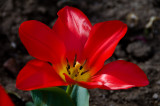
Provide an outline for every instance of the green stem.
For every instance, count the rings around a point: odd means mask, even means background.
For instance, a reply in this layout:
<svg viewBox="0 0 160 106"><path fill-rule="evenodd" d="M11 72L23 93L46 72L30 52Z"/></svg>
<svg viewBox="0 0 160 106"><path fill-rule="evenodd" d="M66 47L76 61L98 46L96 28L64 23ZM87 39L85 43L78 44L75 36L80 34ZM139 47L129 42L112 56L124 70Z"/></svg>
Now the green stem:
<svg viewBox="0 0 160 106"><path fill-rule="evenodd" d="M67 88L66 92L69 96L71 94L73 87L73 85L68 85Z"/></svg>

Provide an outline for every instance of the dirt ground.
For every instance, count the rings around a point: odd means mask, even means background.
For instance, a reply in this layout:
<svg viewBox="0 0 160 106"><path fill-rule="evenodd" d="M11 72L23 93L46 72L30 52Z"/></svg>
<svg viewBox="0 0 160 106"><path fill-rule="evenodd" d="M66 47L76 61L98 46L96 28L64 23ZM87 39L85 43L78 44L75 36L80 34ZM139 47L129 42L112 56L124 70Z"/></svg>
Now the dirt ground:
<svg viewBox="0 0 160 106"><path fill-rule="evenodd" d="M160 5L160 0L96 0L24 0L0 0L0 84L2 84L9 93L14 102L18 106L23 106L27 101L31 101L30 93L28 92L21 91L15 88L16 77L21 68L25 65L26 62L33 58L27 54L26 50L20 41L18 34L18 28L21 23L26 20L38 20L50 26L51 27L54 23L57 18L56 12L66 5L74 6L82 10L88 17L91 21L93 25L98 22L106 21L111 20L120 20L126 23L129 28L126 36L122 39L117 47L115 52L111 58L105 62L110 62L119 59L123 59L135 63L142 68L147 75L150 82L149 86L137 88L133 88L126 90L109 91L107 90L95 89L89 90L90 94L90 106L160 106L160 42Z"/></svg>

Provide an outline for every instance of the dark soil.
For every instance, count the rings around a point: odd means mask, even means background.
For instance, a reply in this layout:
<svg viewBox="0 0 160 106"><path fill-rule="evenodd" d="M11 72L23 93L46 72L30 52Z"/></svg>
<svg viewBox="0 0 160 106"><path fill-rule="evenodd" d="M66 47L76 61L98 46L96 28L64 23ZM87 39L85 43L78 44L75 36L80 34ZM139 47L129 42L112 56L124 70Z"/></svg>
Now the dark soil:
<svg viewBox="0 0 160 106"><path fill-rule="evenodd" d="M122 90L112 91L97 89L89 90L91 96L90 99L90 106L160 106L160 18L160 0L96 0L58 0L22 0L0 0L0 84L2 84L9 93L16 106L23 106L27 101L31 101L31 98L29 92L19 91L15 86L16 78L17 74L27 61L33 58L27 54L26 50L20 41L18 34L18 28L21 23L26 20L32 20L30 19L38 20L50 26L51 27L54 23L57 18L56 12L66 5L74 6L82 10L86 14L93 24L104 21L113 20L120 20L126 23L129 27L128 32L118 45L115 52L111 58L106 61L108 62L113 61L119 59L123 59L135 63L141 67L147 75L150 82L149 86L137 88L133 88L126 90ZM151 17L155 19L151 22Z"/></svg>

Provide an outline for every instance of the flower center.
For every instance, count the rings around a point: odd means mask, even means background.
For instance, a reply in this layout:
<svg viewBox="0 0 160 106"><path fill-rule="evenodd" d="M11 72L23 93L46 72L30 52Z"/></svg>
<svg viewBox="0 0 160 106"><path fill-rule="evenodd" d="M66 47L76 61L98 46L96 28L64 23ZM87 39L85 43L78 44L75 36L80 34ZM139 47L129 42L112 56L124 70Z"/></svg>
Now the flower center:
<svg viewBox="0 0 160 106"><path fill-rule="evenodd" d="M85 70L81 65L79 62L76 62L75 66L71 67L66 66L68 67L66 67L68 73L71 79L72 78L73 80L80 81L87 81L89 77L89 75L88 70Z"/></svg>
<svg viewBox="0 0 160 106"><path fill-rule="evenodd" d="M73 64L74 65L70 65L67 59L65 60L67 60L67 64L63 66L63 67L60 72L60 76L61 76L63 80L65 80L64 73L70 77L72 79L76 81L86 81L90 78L90 74L88 69L87 71L84 66L86 62L86 61L82 64L81 64L77 61L76 60L76 56Z"/></svg>

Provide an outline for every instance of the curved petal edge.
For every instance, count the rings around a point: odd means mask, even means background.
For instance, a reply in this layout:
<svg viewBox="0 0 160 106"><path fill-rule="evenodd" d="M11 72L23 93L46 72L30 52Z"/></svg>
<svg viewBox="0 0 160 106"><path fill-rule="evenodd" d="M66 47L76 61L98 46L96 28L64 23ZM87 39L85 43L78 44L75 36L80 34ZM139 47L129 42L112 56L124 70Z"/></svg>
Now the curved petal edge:
<svg viewBox="0 0 160 106"><path fill-rule="evenodd" d="M67 85L60 77L55 71L54 69L53 71L53 68L49 63L41 61L42 60L38 60L34 59L36 60L32 60L27 63L20 72L17 78L16 82L16 86L18 89L25 90L31 90L43 88L58 86L67 86Z"/></svg>
<svg viewBox="0 0 160 106"><path fill-rule="evenodd" d="M127 89L133 87L139 87L146 86L150 83L149 82L146 75L145 74L136 64L129 62L127 62L123 60L118 60L107 64L103 67L101 71L100 71L95 75L92 77L90 81L84 83L83 81L82 86L86 87L90 89L97 88L110 90Z"/></svg>
<svg viewBox="0 0 160 106"><path fill-rule="evenodd" d="M0 106L14 106L14 104L11 99L7 94L3 87L0 85Z"/></svg>

